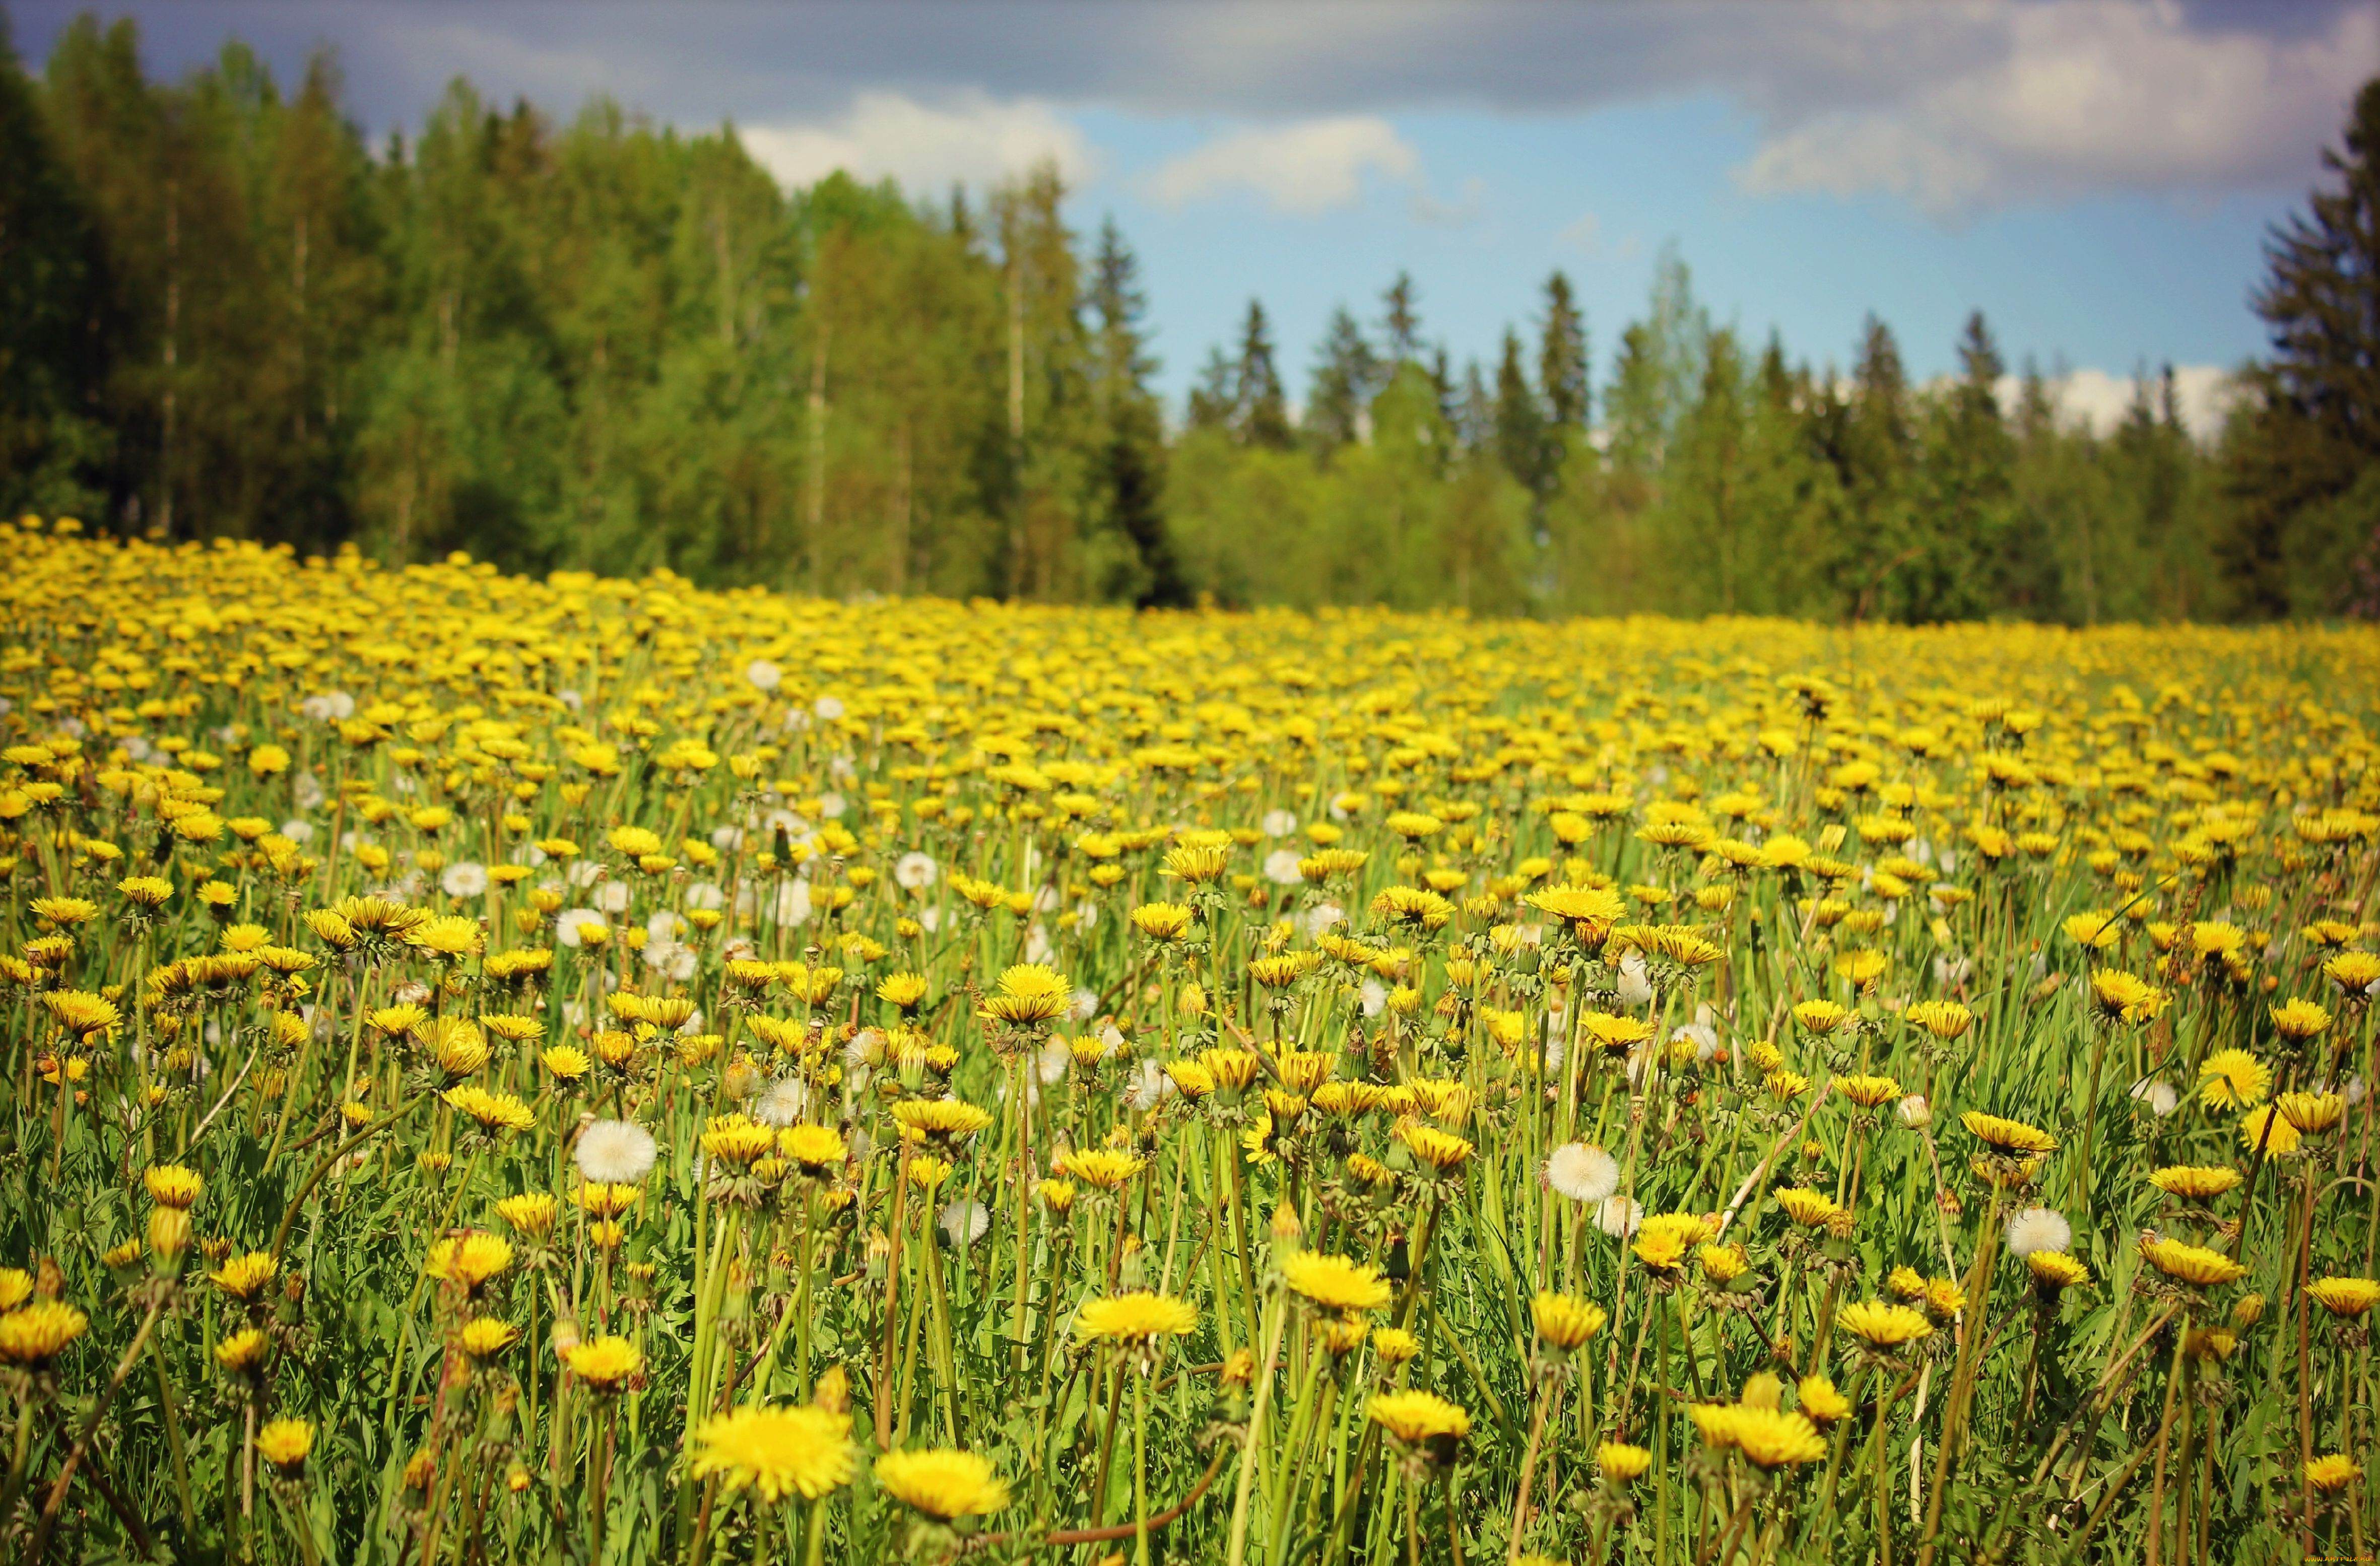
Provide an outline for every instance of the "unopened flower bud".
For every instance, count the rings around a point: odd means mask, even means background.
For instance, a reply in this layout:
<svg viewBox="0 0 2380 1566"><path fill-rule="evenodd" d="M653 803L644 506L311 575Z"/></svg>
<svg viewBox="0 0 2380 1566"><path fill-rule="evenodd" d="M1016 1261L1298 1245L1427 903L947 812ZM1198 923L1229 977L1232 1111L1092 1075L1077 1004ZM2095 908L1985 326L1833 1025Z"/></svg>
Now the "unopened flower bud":
<svg viewBox="0 0 2380 1566"><path fill-rule="evenodd" d="M150 1248L161 1265L170 1266L177 1261L190 1243L191 1222L188 1210L160 1206L153 1209L150 1217L147 1232Z"/></svg>

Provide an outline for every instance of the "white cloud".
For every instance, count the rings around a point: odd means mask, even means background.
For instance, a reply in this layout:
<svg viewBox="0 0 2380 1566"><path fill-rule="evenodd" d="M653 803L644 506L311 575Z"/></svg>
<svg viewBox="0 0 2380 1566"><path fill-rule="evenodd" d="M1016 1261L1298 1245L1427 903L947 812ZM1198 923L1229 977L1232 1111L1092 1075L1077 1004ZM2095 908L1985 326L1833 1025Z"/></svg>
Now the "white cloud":
<svg viewBox="0 0 2380 1566"><path fill-rule="evenodd" d="M2046 380L2045 387L2060 421L2081 426L2103 436L2119 427L2133 404L2137 383L2133 377L2112 375L2099 369L2084 368ZM2210 441L2219 434L2223 420L2239 391L2229 372L2214 365L2187 365L2174 368L2175 399L2182 424L2197 441ZM2002 376L1994 388L2003 409L2012 413L2019 405L2022 386L2017 376ZM2148 390L2154 407L2158 392L2153 384Z"/></svg>
<svg viewBox="0 0 2380 1566"><path fill-rule="evenodd" d="M1556 241L1589 260L1615 259L1622 261L1631 261L1641 251L1641 237L1632 232L1621 236L1615 241L1608 241L1599 215L1591 212L1581 215L1560 228L1555 235Z"/></svg>
<svg viewBox="0 0 2380 1566"><path fill-rule="evenodd" d="M933 192L954 182L983 185L1022 173L1044 159L1054 160L1068 184L1078 187L1097 177L1099 156L1081 130L1050 104L1037 100L998 101L975 92L932 105L893 92L863 93L838 117L817 123L765 123L738 127L738 134L752 155L789 188L808 185L839 169L868 183L890 176L912 192Z"/></svg>
<svg viewBox="0 0 2380 1566"><path fill-rule="evenodd" d="M2291 35L2193 26L2177 5L2153 0L2112 4L2056 2L2007 8L1992 18L1998 38L1948 71L1902 78L1910 86L1894 100L1852 108L1772 112L1768 137L1735 176L1753 193L1816 190L1845 196L1876 188L1906 198L1940 218L2017 200L2065 200L2110 187L2155 191L2212 190L2301 175L2309 152L2333 137L2344 105L2380 54L2380 9L2339 10L2325 28ZM1897 52L1889 36L1876 37L1872 63L1881 71Z"/></svg>
<svg viewBox="0 0 2380 1566"><path fill-rule="evenodd" d="M1153 200L1174 209L1239 188L1253 191L1276 212L1308 216L1358 203L1367 173L1415 185L1417 200L1427 200L1419 185L1420 155L1386 120L1376 116L1341 116L1226 133L1162 164L1148 174L1144 183Z"/></svg>

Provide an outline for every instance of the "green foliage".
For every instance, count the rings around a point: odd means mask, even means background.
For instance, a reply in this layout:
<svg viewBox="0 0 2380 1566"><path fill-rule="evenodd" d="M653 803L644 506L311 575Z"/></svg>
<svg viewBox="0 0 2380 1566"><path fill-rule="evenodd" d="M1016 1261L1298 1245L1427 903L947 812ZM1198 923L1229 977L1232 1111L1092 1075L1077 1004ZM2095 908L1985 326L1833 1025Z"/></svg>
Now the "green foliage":
<svg viewBox="0 0 2380 1566"><path fill-rule="evenodd" d="M732 128L688 138L598 99L565 126L527 103L499 111L458 79L419 129L374 152L342 113L336 66L319 56L289 96L242 44L178 83L147 78L131 22L67 28L36 83L0 45L0 509L79 515L114 533L254 538L416 562L459 549L518 570L651 571L825 594L924 593L1155 605L1381 603L1501 613L1758 613L1912 622L2006 617L2063 622L2367 612L2380 605L2372 472L2380 445L2372 240L2380 85L2368 89L2307 214L2274 237L2272 277L2256 300L2275 337L2216 451L2182 428L2170 379L2141 374L2131 414L2105 436L2061 419L2030 368L2010 403L2001 353L1979 313L1967 322L1955 377L1913 382L1890 327L1870 317L1844 376L1798 364L1709 317L1674 246L1661 254L1642 318L1621 326L1602 381L1570 280L1552 273L1532 321L1507 330L1491 365L1455 365L1428 339L1416 286L1398 273L1369 332L1343 307L1332 315L1297 403L1261 300L1209 358L1175 429L1160 403L1135 259L1111 220L1095 237L1070 229L1055 169L937 205L838 174L789 194L747 155Z"/></svg>

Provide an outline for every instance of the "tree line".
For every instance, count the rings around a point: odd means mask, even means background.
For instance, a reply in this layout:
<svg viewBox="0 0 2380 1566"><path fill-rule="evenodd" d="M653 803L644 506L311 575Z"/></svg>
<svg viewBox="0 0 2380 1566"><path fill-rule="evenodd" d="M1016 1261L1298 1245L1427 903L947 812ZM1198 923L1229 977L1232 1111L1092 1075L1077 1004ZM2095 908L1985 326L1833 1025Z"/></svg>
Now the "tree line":
<svg viewBox="0 0 2380 1566"><path fill-rule="evenodd" d="M260 539L414 561L459 548L515 569L675 570L698 580L836 594L926 592L1072 601L1452 607L1483 613L1739 613L1926 621L2002 615L2078 623L2380 611L2379 80L2365 89L2306 211L2271 237L2269 275L2252 298L2273 337L2217 435L2185 428L2169 372L2140 375L2130 412L2107 432L2058 417L2048 381L2029 362L2004 400L2009 364L1980 313L1966 323L1955 377L1913 382L1890 327L1872 317L1841 373L1713 322L1674 252L1599 372L1587 322L1558 272L1488 365L1451 363L1409 279L1394 278L1368 319L1335 314L1294 404L1262 304L1208 360L1177 418L1161 402L1136 258L1114 223L1075 233L1055 169L931 200L839 175L785 192L725 128L687 136L596 100L567 123L452 85L419 129L373 147L345 112L336 62L318 55L287 91L239 43L179 82L149 77L131 21L68 27L38 77L0 46L0 510L67 515L114 532Z"/></svg>

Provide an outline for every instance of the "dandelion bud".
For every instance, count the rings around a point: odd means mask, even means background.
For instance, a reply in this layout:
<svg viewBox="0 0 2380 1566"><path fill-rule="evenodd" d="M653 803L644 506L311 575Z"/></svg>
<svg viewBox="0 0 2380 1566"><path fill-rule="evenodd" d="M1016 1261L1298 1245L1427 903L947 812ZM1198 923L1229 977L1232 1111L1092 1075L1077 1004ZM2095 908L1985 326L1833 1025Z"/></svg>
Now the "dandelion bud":
<svg viewBox="0 0 2380 1566"><path fill-rule="evenodd" d="M1302 1239L1304 1232L1302 1222L1293 1207L1284 1202L1275 1209L1270 1225L1272 1239L1277 1246L1295 1247Z"/></svg>
<svg viewBox="0 0 2380 1566"><path fill-rule="evenodd" d="M147 1229L149 1246L162 1267L170 1269L188 1247L191 1235L191 1219L187 1209L160 1207L152 1211Z"/></svg>
<svg viewBox="0 0 2380 1566"><path fill-rule="evenodd" d="M839 1415L847 1414L851 1401L847 1373L841 1365L829 1366L818 1380L812 1401L816 1406L831 1414Z"/></svg>
<svg viewBox="0 0 2380 1566"><path fill-rule="evenodd" d="M1921 1131L1930 1126L1933 1117L1932 1108L1924 1095L1911 1094L1901 1099L1896 1108L1898 1117L1904 1127L1915 1131Z"/></svg>
<svg viewBox="0 0 2380 1566"><path fill-rule="evenodd" d="M1246 1386L1252 1383L1256 1366L1256 1358L1253 1350L1242 1348L1233 1351L1225 1363L1220 1374L1221 1381L1227 1386Z"/></svg>
<svg viewBox="0 0 2380 1566"><path fill-rule="evenodd" d="M2242 1296L2235 1302L2230 1314L2232 1325L2240 1330L2252 1327L2261 1318L2265 1302L2262 1293L2252 1293Z"/></svg>

